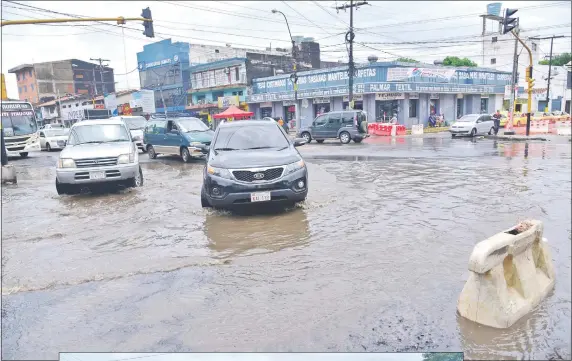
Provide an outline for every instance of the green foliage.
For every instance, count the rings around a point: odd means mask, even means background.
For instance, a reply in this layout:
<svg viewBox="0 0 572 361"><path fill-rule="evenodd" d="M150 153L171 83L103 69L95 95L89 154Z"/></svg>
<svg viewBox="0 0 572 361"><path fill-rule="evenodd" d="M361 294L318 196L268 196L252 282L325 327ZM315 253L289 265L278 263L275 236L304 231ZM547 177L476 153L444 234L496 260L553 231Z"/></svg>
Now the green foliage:
<svg viewBox="0 0 572 361"><path fill-rule="evenodd" d="M423 361L463 361L463 357L462 353L422 353Z"/></svg>
<svg viewBox="0 0 572 361"><path fill-rule="evenodd" d="M476 67L477 65L476 63L467 58L461 58L454 56L447 56L443 61L443 65L445 66L468 67Z"/></svg>
<svg viewBox="0 0 572 361"><path fill-rule="evenodd" d="M570 53L562 53L562 54L555 56L553 56L552 61L552 65L557 66L561 66L565 65L572 60L572 54ZM549 65L549 60L543 60L539 61L539 64L544 65Z"/></svg>
<svg viewBox="0 0 572 361"><path fill-rule="evenodd" d="M401 57L397 59L396 58L396 62L414 63L418 63L420 62L414 59L403 57Z"/></svg>

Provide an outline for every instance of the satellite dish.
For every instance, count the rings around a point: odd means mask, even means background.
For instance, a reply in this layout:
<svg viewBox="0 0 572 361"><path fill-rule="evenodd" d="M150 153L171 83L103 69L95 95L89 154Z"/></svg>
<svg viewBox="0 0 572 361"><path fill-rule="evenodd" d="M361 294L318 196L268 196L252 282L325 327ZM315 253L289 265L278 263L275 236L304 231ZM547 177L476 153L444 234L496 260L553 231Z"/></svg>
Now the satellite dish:
<svg viewBox="0 0 572 361"><path fill-rule="evenodd" d="M378 61L378 57L375 55L369 55L371 56L367 56L369 57L367 58L370 63L374 63Z"/></svg>

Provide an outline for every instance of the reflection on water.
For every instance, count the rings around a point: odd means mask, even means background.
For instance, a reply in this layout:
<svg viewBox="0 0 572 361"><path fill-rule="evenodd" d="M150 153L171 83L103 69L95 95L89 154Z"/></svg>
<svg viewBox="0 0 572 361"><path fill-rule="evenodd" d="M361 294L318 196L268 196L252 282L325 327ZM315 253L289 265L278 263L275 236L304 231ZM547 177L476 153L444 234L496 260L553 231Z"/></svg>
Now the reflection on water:
<svg viewBox="0 0 572 361"><path fill-rule="evenodd" d="M306 245L309 241L310 234L305 211L299 208L292 209L265 215L245 215L210 213L206 215L205 224L205 232L209 242L208 247L216 252L214 258L227 258L239 255L247 255L255 253L262 253L275 252L286 248Z"/></svg>

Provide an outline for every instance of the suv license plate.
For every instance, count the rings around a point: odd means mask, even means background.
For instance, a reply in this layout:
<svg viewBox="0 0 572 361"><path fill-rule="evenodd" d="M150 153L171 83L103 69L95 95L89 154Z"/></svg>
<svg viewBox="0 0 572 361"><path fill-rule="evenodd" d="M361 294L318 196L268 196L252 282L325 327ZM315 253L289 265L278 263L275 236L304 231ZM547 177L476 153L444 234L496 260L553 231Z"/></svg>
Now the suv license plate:
<svg viewBox="0 0 572 361"><path fill-rule="evenodd" d="M258 192L256 193L251 193L251 202L255 202L270 201L271 199L271 192Z"/></svg>
<svg viewBox="0 0 572 361"><path fill-rule="evenodd" d="M90 172L90 179L93 180L102 179L106 178L105 172L101 171L102 172Z"/></svg>

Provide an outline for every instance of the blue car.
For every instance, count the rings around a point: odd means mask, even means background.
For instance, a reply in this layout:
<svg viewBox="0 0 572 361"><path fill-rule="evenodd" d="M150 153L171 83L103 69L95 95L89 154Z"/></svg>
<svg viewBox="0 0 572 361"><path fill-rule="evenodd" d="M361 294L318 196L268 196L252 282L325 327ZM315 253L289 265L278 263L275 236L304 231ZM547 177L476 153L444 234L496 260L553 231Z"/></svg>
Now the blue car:
<svg viewBox="0 0 572 361"><path fill-rule="evenodd" d="M204 158L203 148L210 145L214 132L203 123L200 119L191 117L183 118L149 119L144 132L144 143L150 159L155 159L159 154L174 155L180 155L185 163L194 158Z"/></svg>

